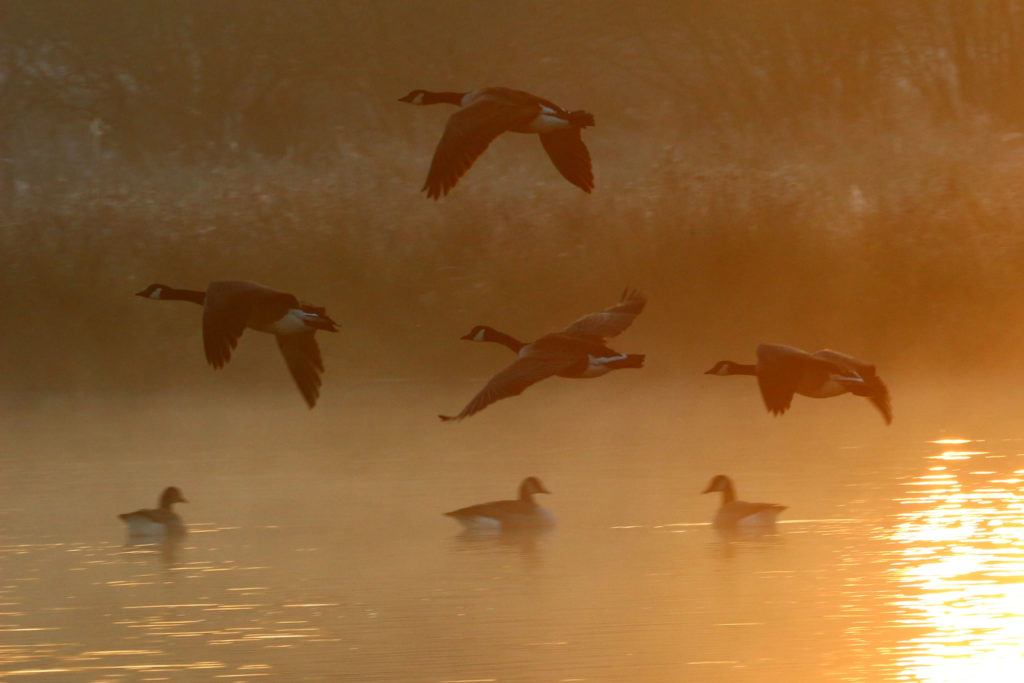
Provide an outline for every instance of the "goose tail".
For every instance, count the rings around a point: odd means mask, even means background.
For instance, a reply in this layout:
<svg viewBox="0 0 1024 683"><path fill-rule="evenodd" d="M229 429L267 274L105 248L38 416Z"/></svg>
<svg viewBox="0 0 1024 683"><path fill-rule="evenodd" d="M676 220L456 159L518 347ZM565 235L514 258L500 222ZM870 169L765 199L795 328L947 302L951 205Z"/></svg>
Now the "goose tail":
<svg viewBox="0 0 1024 683"><path fill-rule="evenodd" d="M623 358L608 363L607 366L609 369L642 368L645 360L645 354L628 354Z"/></svg>
<svg viewBox="0 0 1024 683"><path fill-rule="evenodd" d="M574 127L582 128L595 126L595 118L591 113L581 110L577 110L568 113L568 120Z"/></svg>
<svg viewBox="0 0 1024 683"><path fill-rule="evenodd" d="M314 329L330 332L337 332L339 329L336 322L329 317L323 314L319 314L314 317L309 317L305 319L306 325Z"/></svg>

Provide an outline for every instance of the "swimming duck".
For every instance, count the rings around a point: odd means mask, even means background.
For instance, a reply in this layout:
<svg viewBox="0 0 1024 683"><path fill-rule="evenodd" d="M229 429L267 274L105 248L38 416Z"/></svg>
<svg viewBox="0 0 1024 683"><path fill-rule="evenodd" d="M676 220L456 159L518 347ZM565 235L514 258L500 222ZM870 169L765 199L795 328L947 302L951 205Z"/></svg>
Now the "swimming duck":
<svg viewBox="0 0 1024 683"><path fill-rule="evenodd" d="M320 375L324 369L320 351L314 336L317 330L336 332L338 328L323 308L302 303L293 295L248 282L238 281L212 282L205 291L178 289L154 282L135 295L150 299L189 301L203 306L203 339L206 358L213 367L218 369L226 365L243 331L247 328L275 335L280 350L300 392L311 409L316 404L321 383Z"/></svg>
<svg viewBox="0 0 1024 683"><path fill-rule="evenodd" d="M811 353L785 345L760 344L757 348L757 363L753 365L741 364L730 361L720 361L704 374L717 375L755 375L765 404L770 413L781 416L790 406L794 393L815 398L825 398L847 393L868 398L881 413L887 425L892 422L892 411L888 389L876 373L875 366L845 354L830 350L822 350Z"/></svg>
<svg viewBox="0 0 1024 683"><path fill-rule="evenodd" d="M489 87L470 92L433 92L420 89L414 90L398 100L416 105L446 103L460 106L459 110L450 116L436 150L422 191L435 200L448 193L497 136L507 131L539 134L542 145L557 169L567 180L587 193L592 191L594 183L589 152L581 138L580 129L595 125L593 114L580 110L570 112L547 100L523 91L500 87Z"/></svg>
<svg viewBox="0 0 1024 683"><path fill-rule="evenodd" d="M188 502L177 487L172 486L166 488L162 493L159 500L157 509L140 509L133 512L120 514L117 516L127 524L129 535L134 536L148 536L152 537L179 536L186 533L186 528L182 520L172 509L173 504L180 502Z"/></svg>
<svg viewBox="0 0 1024 683"><path fill-rule="evenodd" d="M644 354L621 354L605 346L605 338L616 336L628 327L645 306L647 298L639 291L626 289L617 304L602 311L584 316L559 332L548 334L531 343L524 343L491 327L478 325L460 339L469 341L500 343L518 354L518 359L493 377L477 395L455 416L440 415L441 421L460 420L479 412L495 401L518 395L536 382L555 375L571 378L584 378L597 377L615 369L643 367Z"/></svg>
<svg viewBox="0 0 1024 683"><path fill-rule="evenodd" d="M554 519L550 512L537 504L533 499L533 495L539 493L551 494L537 477L531 476L523 480L519 488L518 498L513 500L501 500L464 507L444 514L453 518L469 530L504 530L538 528L548 527L554 525Z"/></svg>
<svg viewBox="0 0 1024 683"><path fill-rule="evenodd" d="M774 525L778 514L787 508L786 506L770 503L754 503L737 500L734 487L730 478L725 475L716 475L702 493L722 492L721 504L715 514L713 521L714 526L721 529L768 527Z"/></svg>

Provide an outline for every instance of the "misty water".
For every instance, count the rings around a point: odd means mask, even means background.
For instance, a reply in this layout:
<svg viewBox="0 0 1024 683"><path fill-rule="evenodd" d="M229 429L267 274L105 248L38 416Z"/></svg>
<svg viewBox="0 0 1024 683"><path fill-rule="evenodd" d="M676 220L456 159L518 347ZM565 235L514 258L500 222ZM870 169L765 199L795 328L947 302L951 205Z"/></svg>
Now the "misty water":
<svg viewBox="0 0 1024 683"><path fill-rule="evenodd" d="M440 390L417 380L350 382L334 373L335 391L307 413L296 393L271 400L227 392L213 400L182 394L128 401L67 398L4 415L1 488L0 675L11 680L179 680L522 681L956 681L973 673L1007 681L1024 629L1024 595L1020 578L1024 510L1018 494L1024 463L1020 439L1002 433L1005 423L982 410L951 432L947 402L907 417L907 402L926 403L929 392L894 394L897 422L889 429L866 401L849 396L821 401L797 398L790 413L778 420L764 413L754 385L735 378L614 376L590 382L551 381L460 424L439 424L434 416L471 394L471 381ZM521 478L540 476L553 494L538 499L559 521L552 531L527 535L466 535L442 512L465 505L513 496ZM726 539L707 524L719 500L698 494L718 472L734 476L741 499L788 504L775 534ZM177 547L126 545L118 513L153 506L162 486L179 485L190 502L177 506L191 532Z"/></svg>
<svg viewBox="0 0 1024 683"><path fill-rule="evenodd" d="M1019 379L1024 347L1024 95L1024 10L1019 2L594 2L167 2L53 0L0 4L0 496L0 678L4 681L372 681L438 683L610 681L614 682L1019 681L1024 622L1024 398ZM414 88L459 92L492 85L521 89L596 118L583 134L596 179L590 195L565 181L532 135L500 134L444 199L430 202L420 190L453 107L414 107L397 100ZM220 280L256 281L327 309L342 329L318 336L327 369L318 406L307 411L268 336L248 331L223 371L206 365L198 307L131 296L151 282L196 289ZM458 424L440 424L437 414L455 414L508 359L508 350L458 341L475 324L493 325L525 341L613 304L626 286L643 290L650 305L613 348L646 356L646 367L583 382L551 378ZM702 376L716 360L750 361L759 342L839 350L874 363L893 393L892 426L863 398L797 399L783 418L766 414L753 379ZM553 492L538 497L559 523L545 534L465 536L444 511L510 496L532 474ZM719 500L700 493L715 474L731 475L742 499L788 505L774 534L724 539L709 524ZM119 514L154 505L166 485L182 488L188 535L176 546L127 545Z"/></svg>

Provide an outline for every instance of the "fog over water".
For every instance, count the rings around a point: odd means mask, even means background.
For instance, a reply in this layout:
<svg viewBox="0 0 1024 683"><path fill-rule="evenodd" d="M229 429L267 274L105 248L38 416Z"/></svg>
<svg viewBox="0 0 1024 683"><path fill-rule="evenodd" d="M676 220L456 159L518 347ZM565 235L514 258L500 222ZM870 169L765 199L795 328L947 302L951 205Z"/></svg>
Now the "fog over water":
<svg viewBox="0 0 1024 683"><path fill-rule="evenodd" d="M616 397L597 397L598 384L563 381L528 402L500 404L463 425L439 425L427 414L437 399L422 387L391 382L359 387L331 419L315 419L289 403L236 395L248 408L174 394L134 405L64 406L60 427L38 414L20 421L17 438L4 440L4 672L47 680L242 678L374 680L901 680L958 681L963 667L999 669L1017 657L1021 616L1015 612L1020 528L1020 440L997 432L998 420L976 441L945 445L942 412L922 393L903 395L928 409L927 417L886 428L867 402L853 397L801 402L781 421L764 415L751 382L700 377L712 386L692 386L682 377L665 384L612 375ZM552 493L541 500L559 522L547 533L467 536L441 512L474 502L509 497L526 474L540 475ZM698 493L720 471L733 475L742 498L788 504L775 535L723 538L707 524L718 500ZM191 532L175 547L125 546L116 513L152 503L161 486L180 485L190 502L178 506Z"/></svg>
<svg viewBox="0 0 1024 683"><path fill-rule="evenodd" d="M958 3L869 2L846 8L807 3L526 3L263 2L91 3L56 1L3 4L0 158L0 679L52 681L172 680L521 681L1016 681L1024 624L1019 578L1024 537L1020 294L1024 95L1014 79L1024 14L1012 1L970 9ZM501 135L446 197L435 203L419 192L451 107L413 107L396 100L412 89L463 90L490 85L520 88L596 117L582 135L593 157L596 187L589 196L563 180L531 136ZM195 290L228 278L257 281L326 308L341 330L317 335L326 368L318 406L307 410L270 336L247 330L224 370L206 365L199 307L132 296L152 281ZM459 340L480 323L527 341L615 303L626 286L645 292L650 303L611 348L646 357L645 366L585 381L550 378L459 423L442 423L512 359L507 349ZM752 363L758 342L845 351L875 364L892 393L892 426L862 397L803 398L779 419L766 413L754 378L703 375L718 360ZM552 492L536 498L558 521L541 533L466 535L444 511L508 497L532 474ZM700 493L715 474L730 474L742 499L787 505L773 533L724 537L709 524L720 499ZM172 484L190 501L176 506L190 532L178 543L128 545L118 514L149 506Z"/></svg>

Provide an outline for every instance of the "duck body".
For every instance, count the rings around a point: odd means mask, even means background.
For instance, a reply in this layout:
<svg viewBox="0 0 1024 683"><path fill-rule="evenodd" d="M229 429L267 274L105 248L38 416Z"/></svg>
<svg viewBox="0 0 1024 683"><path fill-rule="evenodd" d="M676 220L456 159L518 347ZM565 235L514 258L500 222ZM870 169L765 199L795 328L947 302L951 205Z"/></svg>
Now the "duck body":
<svg viewBox="0 0 1024 683"><path fill-rule="evenodd" d="M877 374L875 366L843 353L826 349L810 353L794 347L771 344L762 344L757 347L757 364L742 364L731 361L720 361L704 374L721 375L751 375L757 378L760 391L767 409L775 415L782 415L790 407L794 393L814 398L828 398L848 393L867 398L879 410L888 425L892 420L892 411L888 388Z"/></svg>
<svg viewBox="0 0 1024 683"><path fill-rule="evenodd" d="M173 510L173 504L180 502L188 502L182 495L178 487L167 487L162 493L156 509L141 509L131 512L117 515L127 526L128 532L131 537L151 537L158 538L182 536L187 532L183 521Z"/></svg>
<svg viewBox="0 0 1024 683"><path fill-rule="evenodd" d="M319 395L323 362L314 334L318 331L337 332L337 325L327 314L325 308L302 303L294 295L245 281L222 281L210 283L205 291L178 289L155 282L136 294L142 298L189 301L203 306L203 339L206 358L213 367L219 369L227 364L240 336L246 328L274 335L283 357L300 391L310 408L314 406Z"/></svg>
<svg viewBox="0 0 1024 683"><path fill-rule="evenodd" d="M725 475L716 475L702 493L720 492L722 494L721 503L714 516L712 522L713 526L724 530L770 528L774 526L779 513L786 509L786 506L770 503L755 503L737 500L734 486L730 478Z"/></svg>
<svg viewBox="0 0 1024 683"><path fill-rule="evenodd" d="M582 317L561 331L545 335L530 343L524 343L507 334L483 325L476 326L461 339L470 341L500 343L517 354L517 360L493 377L477 395L455 416L439 415L443 421L464 419L482 410L493 402L519 394L531 385L548 377L585 378L598 377L616 369L641 368L646 357L642 354L622 354L611 349L605 344L605 337L617 335L628 327L645 306L647 297L634 290L626 290L617 304L603 311Z"/></svg>
<svg viewBox="0 0 1024 683"><path fill-rule="evenodd" d="M554 525L554 518L551 513L536 503L533 498L534 494L540 493L551 494L539 479L531 476L523 480L520 486L517 499L495 501L468 506L444 514L453 518L468 530L479 531L502 531L546 528Z"/></svg>
<svg viewBox="0 0 1024 683"><path fill-rule="evenodd" d="M569 112L550 101L523 91L501 87L489 87L469 92L437 92L414 90L398 100L416 105L453 104L461 108L450 117L436 150L423 189L429 198L438 199L449 192L495 138L505 131L539 135L542 145L556 168L567 180L589 194L594 186L590 155L580 135L580 129L595 125L593 115L581 110Z"/></svg>

